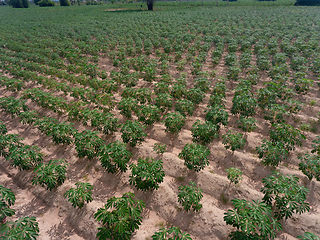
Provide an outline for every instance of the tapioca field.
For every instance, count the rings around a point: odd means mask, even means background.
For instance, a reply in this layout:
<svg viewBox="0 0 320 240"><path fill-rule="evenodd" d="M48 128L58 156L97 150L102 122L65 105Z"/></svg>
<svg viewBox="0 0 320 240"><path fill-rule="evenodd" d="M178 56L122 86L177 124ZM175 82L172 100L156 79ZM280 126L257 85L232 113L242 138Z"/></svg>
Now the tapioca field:
<svg viewBox="0 0 320 240"><path fill-rule="evenodd" d="M13 240L85 240L89 239L134 240L319 240L320 231L320 6L302 6L301 0L258 1L252 0L220 1L177 1L117 2L60 0L60 4L47 0L33 2L9 0L0 5L0 239Z"/></svg>

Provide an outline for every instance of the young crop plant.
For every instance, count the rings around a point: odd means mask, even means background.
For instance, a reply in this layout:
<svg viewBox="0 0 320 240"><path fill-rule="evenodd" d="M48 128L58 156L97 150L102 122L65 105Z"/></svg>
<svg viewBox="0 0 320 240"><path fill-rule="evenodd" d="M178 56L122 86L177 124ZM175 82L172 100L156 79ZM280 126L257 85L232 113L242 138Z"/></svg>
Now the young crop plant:
<svg viewBox="0 0 320 240"><path fill-rule="evenodd" d="M228 210L224 215L224 220L226 224L237 228L237 230L230 233L229 236L231 240L237 240L244 239L242 240L257 239L274 239L276 236L276 231L282 230L281 224L275 220L272 216L272 208L265 203L258 200L250 202L244 199L233 199L231 203L235 206L233 210Z"/></svg>
<svg viewBox="0 0 320 240"><path fill-rule="evenodd" d="M132 147L136 147L135 146L142 143L147 135L143 130L145 129L145 126L140 124L138 121L133 121L127 120L125 124L123 124L121 129L120 132L122 133L121 137L124 143L130 143L128 144Z"/></svg>
<svg viewBox="0 0 320 240"><path fill-rule="evenodd" d="M298 239L307 240L320 240L320 238L316 235L314 233L308 232L306 232L302 235L297 236Z"/></svg>
<svg viewBox="0 0 320 240"><path fill-rule="evenodd" d="M179 190L178 197L178 202L183 206L184 210L188 212L188 211L192 209L194 212L198 212L202 208L202 204L200 204L200 202L203 196L202 193L203 192L202 189L198 188L194 182L190 182L189 185L179 186L178 189Z"/></svg>
<svg viewBox="0 0 320 240"><path fill-rule="evenodd" d="M152 236L152 240L192 240L190 234L183 232L181 232L180 228L176 227L172 227L168 229L166 228L162 228L158 230L160 231L155 232Z"/></svg>
<svg viewBox="0 0 320 240"><path fill-rule="evenodd" d="M194 87L201 90L202 92L206 93L210 90L210 86L209 81L207 78L203 77L195 79L194 83L195 81L195 83Z"/></svg>
<svg viewBox="0 0 320 240"><path fill-rule="evenodd" d="M239 120L236 122L240 125L238 125L238 128L240 128L244 131L247 132L251 132L255 130L257 126L256 127L257 120L255 118L247 117L240 116L240 120Z"/></svg>
<svg viewBox="0 0 320 240"><path fill-rule="evenodd" d="M119 118L114 117L114 115L110 113L102 113L93 110L91 113L91 126L95 128L99 131L102 132L107 135L112 134L112 133L117 131Z"/></svg>
<svg viewBox="0 0 320 240"><path fill-rule="evenodd" d="M25 124L29 124L30 125L36 122L36 121L39 117L39 114L35 111L27 111L23 112L20 112L19 116L20 118L20 122L25 125Z"/></svg>
<svg viewBox="0 0 320 240"><path fill-rule="evenodd" d="M92 197L92 193L93 187L90 183L79 182L75 183L76 187L77 188L70 188L66 193L65 191L64 197L68 198L68 200L72 205L74 208L79 207L80 209L84 206L85 202L89 203L90 202L93 200Z"/></svg>
<svg viewBox="0 0 320 240"><path fill-rule="evenodd" d="M312 89L313 85L313 80L304 78L301 78L294 80L295 87L294 85L295 91L299 94L307 94L311 87Z"/></svg>
<svg viewBox="0 0 320 240"><path fill-rule="evenodd" d="M191 101L195 104L199 104L199 103L203 102L203 98L205 97L205 93L200 89L196 88L192 88L188 90L185 95L186 99Z"/></svg>
<svg viewBox="0 0 320 240"><path fill-rule="evenodd" d="M4 125L2 121L0 121L0 135L4 135L7 134L8 131L5 124Z"/></svg>
<svg viewBox="0 0 320 240"><path fill-rule="evenodd" d="M205 110L206 113L205 120L208 121L212 122L215 125L221 124L225 126L228 124L228 120L229 116L228 112L225 110L224 106L218 105L214 105L216 106L208 107L209 108Z"/></svg>
<svg viewBox="0 0 320 240"><path fill-rule="evenodd" d="M193 140L191 141L198 143L207 144L211 142L216 138L219 138L219 126L212 123L213 122L206 121L206 122L202 124L200 120L198 120L192 125L192 129L191 129Z"/></svg>
<svg viewBox="0 0 320 240"><path fill-rule="evenodd" d="M127 150L125 144L119 141L114 142L107 145L102 145L99 155L100 155L100 159L102 167L104 167L108 173L125 172L127 169L127 164L131 158L132 154L131 152Z"/></svg>
<svg viewBox="0 0 320 240"><path fill-rule="evenodd" d="M182 100L178 100L176 103L175 108L176 111L181 113L184 116L188 115L191 116L193 115L194 109L194 103L192 101L183 99Z"/></svg>
<svg viewBox="0 0 320 240"><path fill-rule="evenodd" d="M146 204L141 200L134 200L135 195L129 192L122 195L122 197L111 197L107 202L103 208L99 208L93 217L98 221L103 223L103 227L98 228L98 232L97 237L101 240L109 239L116 240L129 240L133 232L138 229L142 222L142 212Z"/></svg>
<svg viewBox="0 0 320 240"><path fill-rule="evenodd" d="M260 146L255 148L258 154L258 157L262 159L262 163L266 166L271 166L276 167L280 164L279 163L288 158L289 154L288 150L285 147L282 142L271 142L267 140L262 140L263 144Z"/></svg>
<svg viewBox="0 0 320 240"><path fill-rule="evenodd" d="M319 155L313 155L307 154L303 157L297 157L299 158L301 162L299 164L299 170L300 170L307 176L310 181L314 178L318 181L320 181L320 159Z"/></svg>
<svg viewBox="0 0 320 240"><path fill-rule="evenodd" d="M184 160L185 161L184 165L186 165L188 169L198 172L204 169L209 163L208 157L210 154L210 150L206 147L205 146L193 143L189 143L184 146L183 150L179 153L178 157Z"/></svg>
<svg viewBox="0 0 320 240"><path fill-rule="evenodd" d="M4 186L0 185L0 223L4 223L2 222L8 217L10 217L14 215L15 214L15 210L10 208L11 206L15 204L15 200L16 200L14 193L9 189L5 188Z"/></svg>
<svg viewBox="0 0 320 240"><path fill-rule="evenodd" d="M65 159L60 159L58 160L51 160L46 164L43 163L37 166L34 170L36 174L32 181L32 185L36 185L39 184L43 187L45 187L50 191L55 188L63 184L66 178L67 168L68 164L69 165Z"/></svg>
<svg viewBox="0 0 320 240"><path fill-rule="evenodd" d="M233 152L238 149L243 149L246 143L246 141L243 137L243 134L239 133L234 133L234 132L229 130L226 135L222 135L222 142L225 146L226 149L230 149Z"/></svg>
<svg viewBox="0 0 320 240"><path fill-rule="evenodd" d="M17 167L20 171L23 170L28 170L37 166L43 161L43 154L39 151L41 150L40 148L36 146L24 145L20 146L16 145L9 148L8 156L6 158L7 161L10 161L12 166Z"/></svg>
<svg viewBox="0 0 320 240"><path fill-rule="evenodd" d="M274 205L274 215L278 220L291 218L293 213L300 214L310 210L309 203L306 202L306 196L308 192L308 188L303 186L299 185L299 178L293 175L289 175L285 176L281 173L273 172L273 174L268 176L262 180L264 185L261 189L261 192L264 194L263 201L270 206Z"/></svg>
<svg viewBox="0 0 320 240"><path fill-rule="evenodd" d="M242 176L243 172L240 169L232 167L228 169L226 169L227 174L227 178L230 180L230 184L229 187L231 184L232 183L236 185L243 179Z"/></svg>
<svg viewBox="0 0 320 240"><path fill-rule="evenodd" d="M149 88L139 88L141 89L137 89L135 94L135 98L139 101L140 104L146 104L148 102L150 103L152 100L152 96L151 98L152 92Z"/></svg>
<svg viewBox="0 0 320 240"><path fill-rule="evenodd" d="M147 125L152 125L156 122L158 122L160 121L161 111L157 106L153 105L142 105L139 110L137 116L138 114L138 120L143 123Z"/></svg>
<svg viewBox="0 0 320 240"><path fill-rule="evenodd" d="M25 139L21 138L16 134L0 134L0 156L7 157L9 156L9 152L11 148L16 147L20 147L24 146L24 145L21 141ZM2 132L4 132L5 131L2 125Z"/></svg>
<svg viewBox="0 0 320 240"><path fill-rule="evenodd" d="M124 116L129 119L133 118L132 117L132 112L135 113L139 112L138 111L138 101L136 99L130 98L124 98L119 102L118 107L119 111L120 109L120 114Z"/></svg>
<svg viewBox="0 0 320 240"><path fill-rule="evenodd" d="M167 145L166 145L162 143L155 143L153 148L153 152L154 150L157 154L161 154L161 155L166 152Z"/></svg>
<svg viewBox="0 0 320 240"><path fill-rule="evenodd" d="M29 110L28 106L26 105L26 101L21 99L17 99L12 97L3 97L1 98L0 99L0 107L2 110L3 111L9 114L11 114L11 117L14 118L20 114L21 112L25 112Z"/></svg>
<svg viewBox="0 0 320 240"><path fill-rule="evenodd" d="M154 99L156 107L157 106L163 113L166 109L170 109L172 106L172 96L170 94L164 93L166 94L158 94L156 98Z"/></svg>
<svg viewBox="0 0 320 240"><path fill-rule="evenodd" d="M157 94L163 94L170 93L169 84L163 82L159 82L155 84L154 92Z"/></svg>
<svg viewBox="0 0 320 240"><path fill-rule="evenodd" d="M186 85L187 84L178 83L176 83L172 85L171 89L171 93L170 93L172 97L174 97L176 99L180 99L185 95L186 95L187 90Z"/></svg>
<svg viewBox="0 0 320 240"><path fill-rule="evenodd" d="M171 112L164 116L165 120L164 119L166 130L164 131L174 134L178 134L181 130L182 128L185 124L185 120L186 118L178 112Z"/></svg>
<svg viewBox="0 0 320 240"><path fill-rule="evenodd" d="M48 117L42 117L44 118L40 118L35 122L35 126L37 126L40 131L44 133L48 136L51 136L54 143L59 144L65 144L69 145L69 144L73 143L73 136L75 135L76 131L77 130L73 128L73 123L63 122L59 123L56 119Z"/></svg>
<svg viewBox="0 0 320 240"><path fill-rule="evenodd" d="M300 132L300 130L295 128L291 125L288 125L284 123L280 123L278 124L274 124L272 125L272 129L269 130L270 136L270 138L273 143L277 142L281 142L284 144L284 148L288 150L288 151L293 150L295 149L295 145L300 146L302 145L302 140L307 138Z"/></svg>
<svg viewBox="0 0 320 240"><path fill-rule="evenodd" d="M312 144L312 145L313 151L312 149L311 153L317 153L317 155L320 155L320 136L317 136L317 139L313 140L312 142L316 144Z"/></svg>
<svg viewBox="0 0 320 240"><path fill-rule="evenodd" d="M164 173L162 164L163 164L162 160L158 159L159 160L155 160L151 158L147 158L145 159L139 158L138 163L136 164L131 164L130 167L132 172L129 181L130 185L134 185L138 190L146 191L150 190L148 189L154 190L159 188L159 184L162 183L165 175Z"/></svg>
<svg viewBox="0 0 320 240"><path fill-rule="evenodd" d="M104 141L99 137L98 136L99 132L88 130L86 130L80 133L76 133L74 136L75 138L75 148L77 152L79 158L86 157L88 157L88 159L92 159L98 155L100 150L100 148L104 143Z"/></svg>
<svg viewBox="0 0 320 240"><path fill-rule="evenodd" d="M245 91L247 92L241 94L235 95L232 102L233 102L232 108L231 111L232 114L238 114L242 115L246 117L251 116L253 116L255 112L255 108L257 104L257 101L252 94L248 91Z"/></svg>

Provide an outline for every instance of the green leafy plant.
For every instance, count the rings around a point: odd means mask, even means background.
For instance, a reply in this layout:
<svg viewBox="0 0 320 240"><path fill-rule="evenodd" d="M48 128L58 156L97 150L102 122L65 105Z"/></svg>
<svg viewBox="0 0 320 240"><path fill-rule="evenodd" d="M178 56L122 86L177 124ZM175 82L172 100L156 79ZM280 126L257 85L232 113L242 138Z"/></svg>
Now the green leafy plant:
<svg viewBox="0 0 320 240"><path fill-rule="evenodd" d="M240 128L244 131L246 132L250 132L254 131L257 126L256 125L257 122L256 119L250 117L246 117L240 116L240 120L237 121L238 125L239 123L238 128Z"/></svg>
<svg viewBox="0 0 320 240"><path fill-rule="evenodd" d="M16 167L20 170L28 170L37 166L43 161L43 154L39 151L41 150L39 147L35 146L26 145L18 146L20 145L17 145L10 147L8 155L5 160L11 161L11 165Z"/></svg>
<svg viewBox="0 0 320 240"><path fill-rule="evenodd" d="M159 188L159 184L164 181L163 180L165 175L163 170L162 161L163 160L157 159L159 160L155 160L151 158L147 158L145 159L139 158L138 163L136 164L131 164L130 166L132 173L129 180L130 185L135 185L135 187L139 190L146 191L150 189L154 190Z"/></svg>
<svg viewBox="0 0 320 240"><path fill-rule="evenodd" d="M190 143L185 145L182 151L178 155L181 159L185 160L185 165L189 168L187 169L193 170L197 172L205 168L205 166L209 165L209 162L208 157L210 154L210 150L206 147L205 146L193 143Z"/></svg>
<svg viewBox="0 0 320 240"><path fill-rule="evenodd" d="M11 114L11 117L14 118L17 116L19 116L20 113L24 111L28 111L29 109L27 105L26 106L26 101L21 99L17 99L12 97L3 97L1 98L0 99L0 107L2 110L3 111L9 114Z"/></svg>
<svg viewBox="0 0 320 240"><path fill-rule="evenodd" d="M119 141L114 142L107 145L102 145L99 153L100 157L101 165L110 173L115 173L119 171L124 172L127 170L127 164L132 156L131 152L127 150L125 144Z"/></svg>
<svg viewBox="0 0 320 240"><path fill-rule="evenodd" d="M316 144L312 144L312 145L313 151L312 149L311 153L317 153L317 155L320 155L320 136L317 136L317 139L313 140L312 142Z"/></svg>
<svg viewBox="0 0 320 240"><path fill-rule="evenodd" d="M158 230L160 231L155 232L152 236L152 240L191 240L193 239L189 236L191 235L184 232L181 232L180 228L176 227L172 227L168 229L166 228L162 228Z"/></svg>
<svg viewBox="0 0 320 240"><path fill-rule="evenodd" d="M153 148L153 152L154 151L158 154L162 154L166 151L167 145L166 145L162 143L155 143Z"/></svg>
<svg viewBox="0 0 320 240"><path fill-rule="evenodd" d="M97 111L92 111L91 116L91 126L102 132L107 135L117 131L119 119L114 117L114 115L110 113L101 113Z"/></svg>
<svg viewBox="0 0 320 240"><path fill-rule="evenodd" d="M135 146L142 143L147 135L143 130L145 129L145 126L140 124L138 121L133 121L127 120L125 124L123 124L121 129L120 132L122 133L121 137L124 143L130 143L128 144L132 147L136 147Z"/></svg>
<svg viewBox="0 0 320 240"><path fill-rule="evenodd" d="M4 187L5 186L0 185L0 223L2 223L6 218L7 217L13 216L15 214L15 210L10 208L11 206L15 204L15 199L16 201L15 195L11 190Z"/></svg>
<svg viewBox="0 0 320 240"><path fill-rule="evenodd" d="M226 149L230 149L233 153L236 149L243 149L246 143L246 141L243 137L243 134L239 133L234 133L233 131L229 130L226 135L222 135L222 142L225 146Z"/></svg>
<svg viewBox="0 0 320 240"><path fill-rule="evenodd" d="M273 172L273 174L268 176L262 180L264 185L261 189L261 192L264 193L263 201L270 206L274 203L274 216L279 220L283 218L286 219L291 218L293 213L300 214L310 210L309 204L306 201L306 197L308 190L306 187L299 185L299 178L293 175L289 175L285 176L281 173Z"/></svg>
<svg viewBox="0 0 320 240"><path fill-rule="evenodd" d="M206 114L205 119L207 121L209 121L216 125L220 123L221 124L225 126L228 124L228 119L229 115L228 113L223 106L219 105L214 105L216 106L209 107L206 111L205 109Z"/></svg>
<svg viewBox="0 0 320 240"><path fill-rule="evenodd" d="M99 137L98 136L99 132L87 130L84 131L80 133L77 133L74 135L75 139L75 148L77 152L78 157L82 158L83 157L88 157L88 159L92 159L98 155L100 148L104 143L104 141Z"/></svg>
<svg viewBox="0 0 320 240"><path fill-rule="evenodd" d="M164 119L166 130L164 131L169 132L173 134L176 134L180 132L185 123L185 117L178 112L171 112L164 116L165 120Z"/></svg>
<svg viewBox="0 0 320 240"><path fill-rule="evenodd" d="M143 123L147 125L151 125L155 123L156 122L160 121L160 116L161 110L157 107L153 105L142 105L137 115L138 115L138 120Z"/></svg>
<svg viewBox="0 0 320 240"><path fill-rule="evenodd" d="M257 102L256 100L248 90L247 92L240 94L235 95L233 99L233 103L231 111L232 114L240 114L247 117L250 116L252 116L255 112L255 108L257 104Z"/></svg>
<svg viewBox="0 0 320 240"><path fill-rule="evenodd" d="M242 176L243 172L240 169L231 167L232 168L226 169L227 174L227 178L230 180L230 184L233 183L233 184L237 184L243 179Z"/></svg>
<svg viewBox="0 0 320 240"><path fill-rule="evenodd" d="M185 95L186 95L187 100L189 100L195 104L199 104L199 103L203 102L203 97L204 99L205 93L200 89L196 88L192 88L188 90Z"/></svg>
<svg viewBox="0 0 320 240"><path fill-rule="evenodd" d="M155 104L163 113L166 109L170 109L172 106L172 96L169 94L166 93L162 94L158 94L156 98L155 99L154 98Z"/></svg>
<svg viewBox="0 0 320 240"><path fill-rule="evenodd" d="M181 113L184 116L188 115L191 116L193 115L194 109L194 104L193 102L188 100L182 99L183 100L179 100L176 102L175 109L176 111Z"/></svg>
<svg viewBox="0 0 320 240"><path fill-rule="evenodd" d="M289 153L287 149L285 147L282 142L271 142L267 140L262 140L263 144L260 146L255 148L258 154L258 157L262 159L262 163L267 166L272 166L277 167L281 161L286 160L288 157Z"/></svg>
<svg viewBox="0 0 320 240"><path fill-rule="evenodd" d="M298 239L307 240L319 240L320 238L316 235L314 233L308 232L306 232L302 235L297 236Z"/></svg>
<svg viewBox="0 0 320 240"><path fill-rule="evenodd" d="M232 232L229 236L231 240L248 239L275 239L277 230L282 230L281 224L274 219L273 220L271 207L265 203L258 200L250 202L244 199L233 199L231 203L235 206L233 210L228 210L224 215L224 220L227 225L231 225L237 228L237 230Z"/></svg>
<svg viewBox="0 0 320 240"><path fill-rule="evenodd" d="M320 181L320 159L319 155L313 155L307 154L303 157L298 156L301 162L299 164L299 170L300 170L307 176L310 181L314 178L313 177L318 181Z"/></svg>
<svg viewBox="0 0 320 240"><path fill-rule="evenodd" d="M207 144L211 142L216 138L219 138L219 127L218 125L214 125L212 122L206 121L206 122L202 124L200 120L197 120L192 126L191 133L192 131L193 142Z"/></svg>
<svg viewBox="0 0 320 240"><path fill-rule="evenodd" d="M39 115L36 111L26 111L24 112L20 112L19 116L20 118L20 122L22 122L22 124L33 124L38 119Z"/></svg>
<svg viewBox="0 0 320 240"><path fill-rule="evenodd" d="M129 119L133 118L132 117L132 112L137 113L138 111L138 101L136 99L130 98L124 98L119 102L118 107L119 111L120 109L120 114L124 116Z"/></svg>
<svg viewBox="0 0 320 240"><path fill-rule="evenodd" d="M68 200L72 205L74 208L79 207L80 209L84 206L85 202L89 203L90 202L93 200L92 197L92 193L93 187L90 183L79 182L75 183L76 187L77 188L70 188L66 193L65 191L64 197L68 198Z"/></svg>
<svg viewBox="0 0 320 240"><path fill-rule="evenodd" d="M278 124L274 124L272 125L272 129L269 130L271 142L281 142L284 144L284 148L288 150L293 150L295 149L295 145L300 146L302 145L302 140L306 138L299 130L290 125L288 125L284 123L280 123Z"/></svg>
<svg viewBox="0 0 320 240"><path fill-rule="evenodd" d="M184 210L188 212L192 208L193 211L198 212L202 208L202 204L200 204L200 202L203 196L202 193L203 192L202 189L198 188L194 182L190 182L189 185L181 186L179 186L178 191L179 189L178 198L178 202L183 205Z"/></svg>
<svg viewBox="0 0 320 240"><path fill-rule="evenodd" d="M66 178L67 166L69 165L65 159L62 159L58 160L51 160L46 164L43 163L38 166L33 170L36 174L32 181L32 185L36 185L39 184L43 187L45 187L46 185L47 190L51 190L61 185L62 185Z"/></svg>
<svg viewBox="0 0 320 240"><path fill-rule="evenodd" d="M96 220L102 222L103 227L98 228L98 232L97 236L100 240L104 240L108 238L114 240L129 240L133 232L137 229L139 229L139 225L141 225L142 219L142 213L145 203L141 200L135 200L134 197L135 197L133 193L127 192L121 197L112 197L107 200L107 204L105 204L104 208L99 208L95 214L94 217Z"/></svg>

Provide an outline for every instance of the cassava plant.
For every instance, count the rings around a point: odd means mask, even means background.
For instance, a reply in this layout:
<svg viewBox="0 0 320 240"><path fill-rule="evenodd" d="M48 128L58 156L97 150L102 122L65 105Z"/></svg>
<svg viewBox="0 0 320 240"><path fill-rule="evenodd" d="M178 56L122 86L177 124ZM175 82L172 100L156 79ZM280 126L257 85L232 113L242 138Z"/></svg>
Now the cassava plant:
<svg viewBox="0 0 320 240"><path fill-rule="evenodd" d="M152 235L152 240L192 240L191 235L184 232L181 232L180 228L176 227L172 227L170 228L162 228L160 229Z"/></svg>
<svg viewBox="0 0 320 240"><path fill-rule="evenodd" d="M256 148L257 153L259 158L262 159L262 163L266 166L271 166L276 167L280 164L279 163L288 158L289 154L288 150L285 147L282 142L271 142L267 140L262 140L262 145L257 147Z"/></svg>
<svg viewBox="0 0 320 240"><path fill-rule="evenodd" d="M147 135L143 130L145 129L145 126L140 124L138 121L133 121L127 120L125 124L122 125L120 132L122 133L121 137L124 143L130 143L128 144L132 147L136 147L135 146L142 143Z"/></svg>
<svg viewBox="0 0 320 240"><path fill-rule="evenodd" d="M153 148L153 152L154 150L157 154L161 154L165 153L167 147L168 146L162 143L155 143Z"/></svg>
<svg viewBox="0 0 320 240"><path fill-rule="evenodd" d="M98 136L99 132L88 130L86 130L80 133L77 133L74 135L75 139L75 148L79 157L81 158L84 157L88 157L88 159L92 159L98 155L100 148L104 143L104 141Z"/></svg>
<svg viewBox="0 0 320 240"><path fill-rule="evenodd" d="M203 123L202 124L200 120L198 120L192 125L192 129L191 129L193 140L191 141L198 143L207 144L211 142L216 138L219 138L219 126L214 124L211 122L207 121Z"/></svg>
<svg viewBox="0 0 320 240"><path fill-rule="evenodd" d="M319 155L313 155L307 154L303 157L297 157L299 158L301 162L299 164L299 170L300 170L307 176L310 181L314 178L318 181L320 181L320 159Z"/></svg>
<svg viewBox="0 0 320 240"><path fill-rule="evenodd" d="M176 134L180 132L185 123L185 117L178 112L172 112L165 115L165 121L164 119L166 130L164 131L169 132L173 134Z"/></svg>
<svg viewBox="0 0 320 240"><path fill-rule="evenodd" d="M230 184L233 183L233 184L237 184L243 179L242 176L243 172L240 169L232 167L228 169L226 169L227 174L227 178L230 180Z"/></svg>
<svg viewBox="0 0 320 240"><path fill-rule="evenodd" d="M239 133L235 133L235 132L229 130L226 135L222 135L222 143L224 144L226 149L230 149L233 152L238 149L243 149L246 143L246 141L243 137L243 134Z"/></svg>
<svg viewBox="0 0 320 240"><path fill-rule="evenodd" d="M93 200L92 197L92 193L93 187L90 183L79 182L75 183L76 187L77 188L70 188L66 193L65 191L64 197L68 198L68 200L72 205L74 208L79 207L80 209L84 206L85 202L89 203L90 202Z"/></svg>
<svg viewBox="0 0 320 240"><path fill-rule="evenodd" d="M178 197L178 202L182 205L184 210L188 212L189 211L192 209L193 211L198 212L202 208L202 204L200 204L200 202L203 196L202 193L203 192L202 189L198 188L194 182L190 182L189 185L179 186L178 189L179 190Z"/></svg>
<svg viewBox="0 0 320 240"><path fill-rule="evenodd" d="M193 170L197 172L205 168L205 166L209 165L209 162L208 157L210 154L210 150L206 147L205 146L193 143L190 143L185 145L182 151L178 155L181 159L185 160L185 165L186 165L188 169Z"/></svg>

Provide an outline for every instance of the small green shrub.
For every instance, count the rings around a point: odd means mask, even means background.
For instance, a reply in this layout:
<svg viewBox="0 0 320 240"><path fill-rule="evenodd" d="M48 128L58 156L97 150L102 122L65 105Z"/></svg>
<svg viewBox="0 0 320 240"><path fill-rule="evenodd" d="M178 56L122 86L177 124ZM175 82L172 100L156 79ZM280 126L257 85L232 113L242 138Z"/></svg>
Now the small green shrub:
<svg viewBox="0 0 320 240"><path fill-rule="evenodd" d="M87 130L84 131L80 133L77 133L74 135L75 139L75 148L77 152L78 157L80 158L84 157L88 157L88 159L92 159L98 155L99 153L100 148L104 143L104 141L98 136L99 132Z"/></svg>
<svg viewBox="0 0 320 240"><path fill-rule="evenodd" d="M307 176L310 181L314 178L313 177L318 181L320 181L320 159L319 155L311 155L307 154L303 157L298 156L301 162L299 164L299 170L300 170Z"/></svg>
<svg viewBox="0 0 320 240"><path fill-rule="evenodd" d="M228 173L227 177L230 181L230 185L232 183L237 184L242 180L242 176L243 172L240 169L231 167L232 168L226 169L227 175Z"/></svg>
<svg viewBox="0 0 320 240"><path fill-rule="evenodd" d="M167 145L166 145L162 143L155 143L153 148L153 152L154 151L158 154L162 154L166 151Z"/></svg>
<svg viewBox="0 0 320 240"><path fill-rule="evenodd" d="M92 191L93 187L90 183L78 182L76 184L75 182L76 188L70 188L64 195L64 197L68 198L68 200L72 205L74 208L79 207L80 209L84 206L85 202L89 203L90 202L93 200L92 197Z"/></svg>
<svg viewBox="0 0 320 240"><path fill-rule="evenodd" d="M199 119L193 125L191 131L192 132L193 142L201 143L203 144L207 144L211 142L216 138L219 138L219 126L212 123L213 122L206 121L206 122L202 124Z"/></svg>
<svg viewBox="0 0 320 240"><path fill-rule="evenodd" d="M180 132L182 128L185 124L185 117L178 112L171 112L164 116L165 120L164 119L166 130L164 131L169 132L173 134L176 134Z"/></svg>
<svg viewBox="0 0 320 240"><path fill-rule="evenodd" d="M183 205L184 210L188 212L192 208L193 211L198 212L202 208L202 204L200 204L200 202L203 196L202 193L203 192L202 189L198 188L194 182L190 182L189 185L181 186L179 186L178 191L179 189L178 198L178 202Z"/></svg>
<svg viewBox="0 0 320 240"><path fill-rule="evenodd" d="M147 135L144 131L145 127L146 126L142 125L137 121L133 121L127 120L125 124L123 124L121 129L120 132L122 133L121 137L124 143L130 143L128 144L132 147L136 147L135 146L142 143Z"/></svg>
<svg viewBox="0 0 320 240"><path fill-rule="evenodd" d="M185 160L185 165L186 165L188 169L193 170L197 172L205 168L205 166L209 165L209 162L208 157L210 154L210 150L206 147L205 146L193 143L190 143L185 145L182 151L178 155L181 159Z"/></svg>
<svg viewBox="0 0 320 240"><path fill-rule="evenodd" d="M163 228L159 229L159 231L154 233L152 236L152 240L191 240L193 239L189 236L191 235L184 232L180 232L182 231L177 227L172 227L168 229L167 228Z"/></svg>
<svg viewBox="0 0 320 240"><path fill-rule="evenodd" d="M232 132L234 131L228 131L227 134L223 135L222 136L222 142L225 146L226 149L230 149L233 153L236 149L243 149L246 143L246 141L243 137L243 134L237 133Z"/></svg>

